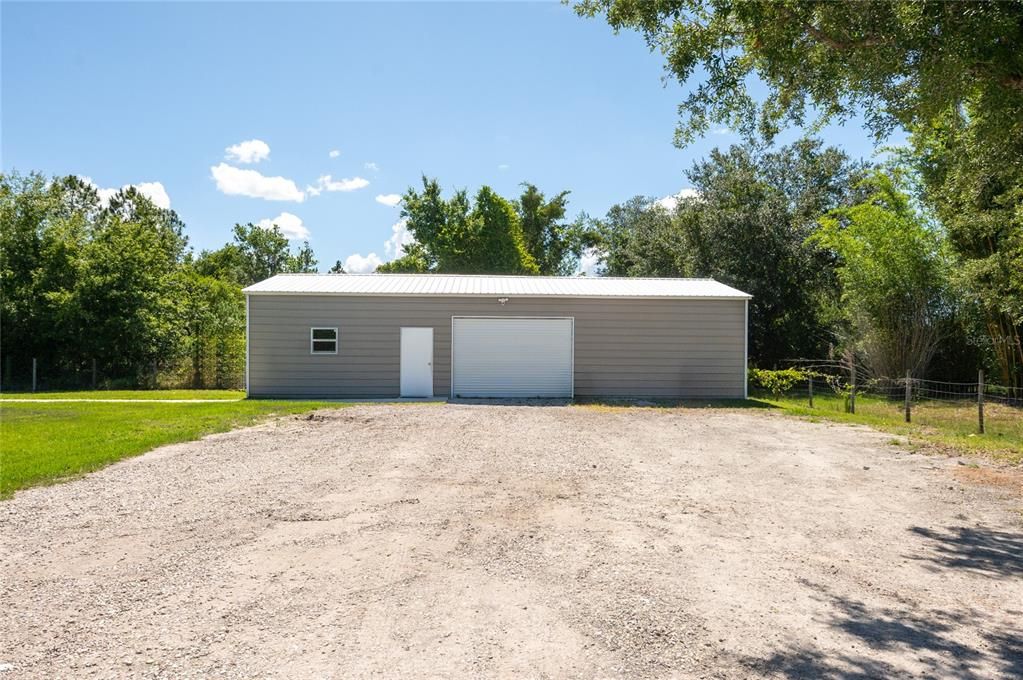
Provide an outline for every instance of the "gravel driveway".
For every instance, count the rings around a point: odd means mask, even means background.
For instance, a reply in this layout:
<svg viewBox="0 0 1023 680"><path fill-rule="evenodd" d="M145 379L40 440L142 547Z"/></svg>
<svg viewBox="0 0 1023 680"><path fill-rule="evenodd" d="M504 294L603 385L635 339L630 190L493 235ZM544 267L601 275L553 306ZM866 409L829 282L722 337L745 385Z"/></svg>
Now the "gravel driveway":
<svg viewBox="0 0 1023 680"><path fill-rule="evenodd" d="M365 405L295 418L164 448L65 484L20 492L1 505L0 678L100 676L338 677L342 676L745 677L869 678L898 676L964 678L1023 677L1023 501L1010 490L976 484L976 469L953 459L909 453L868 429L808 422L752 410L418 404Z"/></svg>

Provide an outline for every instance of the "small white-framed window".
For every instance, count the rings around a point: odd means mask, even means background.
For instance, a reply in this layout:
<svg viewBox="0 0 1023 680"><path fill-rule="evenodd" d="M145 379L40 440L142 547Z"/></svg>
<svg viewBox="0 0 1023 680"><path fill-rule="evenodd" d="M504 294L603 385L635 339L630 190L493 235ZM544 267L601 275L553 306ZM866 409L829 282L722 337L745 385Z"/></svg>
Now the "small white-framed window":
<svg viewBox="0 0 1023 680"><path fill-rule="evenodd" d="M310 327L310 353L315 355L322 354L336 355L338 351L339 340L337 327Z"/></svg>

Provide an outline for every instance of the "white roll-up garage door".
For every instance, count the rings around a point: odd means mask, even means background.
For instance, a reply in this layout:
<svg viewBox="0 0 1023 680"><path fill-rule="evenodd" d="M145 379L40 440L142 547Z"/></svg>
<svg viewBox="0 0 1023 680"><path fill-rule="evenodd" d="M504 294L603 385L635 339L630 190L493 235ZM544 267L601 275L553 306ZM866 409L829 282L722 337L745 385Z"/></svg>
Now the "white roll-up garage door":
<svg viewBox="0 0 1023 680"><path fill-rule="evenodd" d="M573 318L505 318L453 317L452 325L452 395L456 397L573 397Z"/></svg>

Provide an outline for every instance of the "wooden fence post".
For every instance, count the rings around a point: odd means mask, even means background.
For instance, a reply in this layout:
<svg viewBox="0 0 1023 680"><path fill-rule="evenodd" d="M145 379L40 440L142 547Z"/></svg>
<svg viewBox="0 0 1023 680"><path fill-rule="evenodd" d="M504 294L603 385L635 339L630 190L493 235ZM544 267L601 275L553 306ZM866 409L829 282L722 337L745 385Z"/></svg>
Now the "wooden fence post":
<svg viewBox="0 0 1023 680"><path fill-rule="evenodd" d="M852 359L850 359L850 386L851 384L849 399L849 413L855 414L856 383L855 365Z"/></svg>
<svg viewBox="0 0 1023 680"><path fill-rule="evenodd" d="M911 420L911 373L908 369L906 372L905 385L905 422L910 424Z"/></svg>
<svg viewBox="0 0 1023 680"><path fill-rule="evenodd" d="M814 405L813 400L813 379L812 375L808 375L808 384L809 406L812 409Z"/></svg>
<svg viewBox="0 0 1023 680"><path fill-rule="evenodd" d="M32 393L36 392L37 388L37 359L33 357L32 362Z"/></svg>
<svg viewBox="0 0 1023 680"><path fill-rule="evenodd" d="M978 389L977 393L978 405L978 414L979 434L985 434L984 415L984 373L982 369L978 372Z"/></svg>

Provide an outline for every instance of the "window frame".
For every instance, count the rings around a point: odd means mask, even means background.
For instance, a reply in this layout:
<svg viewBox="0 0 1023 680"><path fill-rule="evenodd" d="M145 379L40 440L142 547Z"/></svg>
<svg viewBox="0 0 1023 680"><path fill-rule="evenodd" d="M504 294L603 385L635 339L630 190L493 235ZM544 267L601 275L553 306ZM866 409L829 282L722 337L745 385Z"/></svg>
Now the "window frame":
<svg viewBox="0 0 1023 680"><path fill-rule="evenodd" d="M310 355L316 356L321 355L331 356L339 354L340 344L340 335L338 327L331 327L317 326L315 327L310 327L309 340L309 347ZM334 335L333 340L321 339L314 339L315 331L327 330L333 331ZM324 351L315 349L315 342L330 342L334 342L334 351Z"/></svg>

